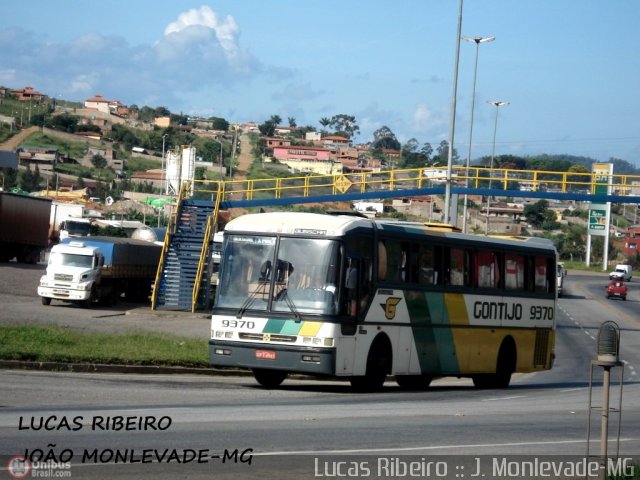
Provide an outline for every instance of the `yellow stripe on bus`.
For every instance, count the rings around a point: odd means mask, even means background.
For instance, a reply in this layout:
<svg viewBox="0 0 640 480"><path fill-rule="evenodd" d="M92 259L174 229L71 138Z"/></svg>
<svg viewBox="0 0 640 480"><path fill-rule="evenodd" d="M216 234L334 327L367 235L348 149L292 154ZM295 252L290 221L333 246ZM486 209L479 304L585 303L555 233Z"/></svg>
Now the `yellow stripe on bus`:
<svg viewBox="0 0 640 480"><path fill-rule="evenodd" d="M463 294L455 293L445 293L445 304L447 308L449 324L453 326L462 325L469 325L469 321Z"/></svg>
<svg viewBox="0 0 640 480"><path fill-rule="evenodd" d="M317 335L319 331L323 324L323 322L315 322L305 321L300 330L298 335L305 336L310 336L312 337Z"/></svg>

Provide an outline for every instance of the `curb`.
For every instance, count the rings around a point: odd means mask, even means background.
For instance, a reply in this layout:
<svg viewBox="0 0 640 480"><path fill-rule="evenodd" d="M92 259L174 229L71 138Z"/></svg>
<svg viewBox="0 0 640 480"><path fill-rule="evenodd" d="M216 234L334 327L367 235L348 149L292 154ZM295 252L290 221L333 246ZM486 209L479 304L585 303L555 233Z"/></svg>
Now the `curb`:
<svg viewBox="0 0 640 480"><path fill-rule="evenodd" d="M86 363L46 362L30 361L8 360L0 360L0 369L29 370L56 371L60 371L80 373L118 373L141 374L195 374L215 376L250 376L253 374L249 370L205 368L187 367L165 366L141 365L104 364Z"/></svg>

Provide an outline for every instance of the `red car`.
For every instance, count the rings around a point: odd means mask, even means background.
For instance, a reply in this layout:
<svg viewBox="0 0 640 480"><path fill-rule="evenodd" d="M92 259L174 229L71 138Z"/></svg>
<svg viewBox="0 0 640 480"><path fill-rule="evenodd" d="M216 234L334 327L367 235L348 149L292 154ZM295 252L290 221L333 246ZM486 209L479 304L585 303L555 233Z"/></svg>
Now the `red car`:
<svg viewBox="0 0 640 480"><path fill-rule="evenodd" d="M626 300L627 292L627 287L624 281L616 279L610 282L606 289L607 298L616 297L623 298L621 299Z"/></svg>

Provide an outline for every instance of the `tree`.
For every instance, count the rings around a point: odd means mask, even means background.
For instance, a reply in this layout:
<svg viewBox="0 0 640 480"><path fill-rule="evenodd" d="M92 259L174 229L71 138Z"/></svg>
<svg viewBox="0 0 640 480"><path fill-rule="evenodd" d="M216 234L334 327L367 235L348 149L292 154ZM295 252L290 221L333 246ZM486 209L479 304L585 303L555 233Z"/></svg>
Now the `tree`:
<svg viewBox="0 0 640 480"><path fill-rule="evenodd" d="M2 177L2 185L5 191L7 191L16 186L18 179L18 170L10 168L0 168L0 177Z"/></svg>
<svg viewBox="0 0 640 480"><path fill-rule="evenodd" d="M225 131L225 132L229 130L229 122L223 118L217 117L209 117L209 119L207 119L212 121L212 129L215 130Z"/></svg>
<svg viewBox="0 0 640 480"><path fill-rule="evenodd" d="M373 132L374 140L372 145L374 149L387 149L399 151L401 147L401 145L394 134L389 127L384 126Z"/></svg>
<svg viewBox="0 0 640 480"><path fill-rule="evenodd" d="M433 153L433 148L429 142L425 142L420 151L420 153L424 156L427 163L431 161Z"/></svg>
<svg viewBox="0 0 640 480"><path fill-rule="evenodd" d="M39 168L36 164L34 171L31 170L31 166L29 165L26 170L22 171L20 174L20 188L26 191L31 192L39 189L40 184L42 180L39 170Z"/></svg>
<svg viewBox="0 0 640 480"><path fill-rule="evenodd" d="M350 139L358 133L359 133L360 129L354 116L343 114L339 114L330 118L324 117L319 120L320 125L327 129L331 129L333 135L339 135ZM323 129L322 133L330 133Z"/></svg>
<svg viewBox="0 0 640 480"><path fill-rule="evenodd" d="M297 126L297 123L295 117L288 117L288 123L289 127L294 128L298 127Z"/></svg>
<svg viewBox="0 0 640 480"><path fill-rule="evenodd" d="M108 163L106 159L101 155L100 154L96 154L92 156L90 161L95 168L101 169L106 167Z"/></svg>
<svg viewBox="0 0 640 480"><path fill-rule="evenodd" d="M449 145L446 140L442 140L439 145L436 151L436 157L433 158L434 162L437 161L439 165L448 165ZM454 147L452 154L452 159L453 163L457 163L459 161L459 157L457 152Z"/></svg>
<svg viewBox="0 0 640 480"><path fill-rule="evenodd" d="M269 119L262 124L258 126L260 131L263 136L271 137L275 134L275 130L282 120L280 116L276 115L272 115Z"/></svg>
<svg viewBox="0 0 640 480"><path fill-rule="evenodd" d="M525 206L523 213L528 223L537 228L541 228L544 221L548 219L546 215L546 211L548 210L548 201L543 199L535 203L531 204Z"/></svg>

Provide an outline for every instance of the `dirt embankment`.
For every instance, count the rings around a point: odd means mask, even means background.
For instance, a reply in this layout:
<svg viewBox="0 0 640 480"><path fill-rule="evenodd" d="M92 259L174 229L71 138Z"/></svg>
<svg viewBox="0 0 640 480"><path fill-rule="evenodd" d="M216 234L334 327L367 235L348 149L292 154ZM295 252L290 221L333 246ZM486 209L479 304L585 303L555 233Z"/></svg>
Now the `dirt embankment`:
<svg viewBox="0 0 640 480"><path fill-rule="evenodd" d="M240 152L237 158L238 162L238 168L236 172L235 179L242 180L246 179L246 176L249 169L253 160L252 153L252 145L249 136L246 134L242 134L240 137Z"/></svg>
<svg viewBox="0 0 640 480"><path fill-rule="evenodd" d="M6 141L0 144L0 150L3 150L15 152L19 145L31 134L36 132L41 129L41 127L33 126L28 128L21 131Z"/></svg>

